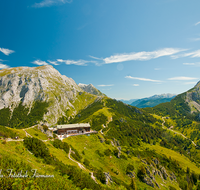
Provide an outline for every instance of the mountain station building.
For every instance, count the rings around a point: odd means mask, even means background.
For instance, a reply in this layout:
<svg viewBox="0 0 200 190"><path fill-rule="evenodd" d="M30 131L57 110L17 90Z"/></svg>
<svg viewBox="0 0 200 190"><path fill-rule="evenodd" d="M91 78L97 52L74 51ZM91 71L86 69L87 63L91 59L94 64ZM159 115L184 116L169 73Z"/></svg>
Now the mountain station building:
<svg viewBox="0 0 200 190"><path fill-rule="evenodd" d="M75 124L69 124L57 125L57 134L60 135L65 135L69 136L73 135L88 134L92 133L92 131L90 131L90 124L88 123L79 123Z"/></svg>

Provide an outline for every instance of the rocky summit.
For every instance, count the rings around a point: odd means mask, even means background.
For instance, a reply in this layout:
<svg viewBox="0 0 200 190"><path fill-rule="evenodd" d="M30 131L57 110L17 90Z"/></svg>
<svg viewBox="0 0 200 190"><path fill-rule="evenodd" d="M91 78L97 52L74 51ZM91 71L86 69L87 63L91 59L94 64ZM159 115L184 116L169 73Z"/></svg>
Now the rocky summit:
<svg viewBox="0 0 200 190"><path fill-rule="evenodd" d="M0 109L9 107L11 111L18 106L21 101L23 105L31 109L34 102L36 101L49 102L48 112L44 116L44 118L47 122L52 124L57 122L58 118L66 115L65 110L72 110L72 115L76 114L77 110L73 105L76 100L80 94L84 92L75 82L74 80L65 76L60 74L53 66L47 65L48 66L34 67L24 67L12 68L4 69L0 71Z"/></svg>

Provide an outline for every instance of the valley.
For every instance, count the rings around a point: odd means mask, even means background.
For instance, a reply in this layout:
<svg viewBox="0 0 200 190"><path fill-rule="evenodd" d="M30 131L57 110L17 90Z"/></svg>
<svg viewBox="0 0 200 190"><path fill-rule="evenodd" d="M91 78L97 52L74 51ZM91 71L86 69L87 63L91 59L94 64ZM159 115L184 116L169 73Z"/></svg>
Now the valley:
<svg viewBox="0 0 200 190"><path fill-rule="evenodd" d="M198 105L198 99L196 87L188 92L178 95L169 102L163 103L151 108L138 108L110 98L103 94L92 85L77 85L73 80L61 75L50 66L35 68L28 68L6 69L1 71L1 105L5 105L0 111L0 168L2 176L7 176L10 168L17 174L21 171L28 172L29 177L23 178L4 177L0 178L1 189L85 189L126 190L138 189L142 190L153 189L181 189L185 190L192 189L200 189L200 152L199 111L190 106L190 102L195 101ZM72 136L59 140L56 133L49 132L50 127L55 129L57 125L66 124L75 124L77 123L89 123L92 130L98 131L96 134ZM49 175L54 177L41 178L31 178L32 170L36 170L39 175ZM14 91L13 83L17 80L22 82L15 87L18 91ZM8 92L16 102L4 98ZM37 90L32 95L34 80ZM51 78L51 72L55 74ZM47 82L42 84L43 79ZM57 88L62 91L56 92ZM30 95L32 98L28 102Z"/></svg>

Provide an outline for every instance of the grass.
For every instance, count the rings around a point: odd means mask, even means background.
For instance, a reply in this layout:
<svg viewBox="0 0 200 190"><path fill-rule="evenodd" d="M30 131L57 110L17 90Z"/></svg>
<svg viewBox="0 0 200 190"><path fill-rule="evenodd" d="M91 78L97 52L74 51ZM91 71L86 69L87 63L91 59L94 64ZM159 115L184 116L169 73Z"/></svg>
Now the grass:
<svg viewBox="0 0 200 190"><path fill-rule="evenodd" d="M47 140L48 139L47 135L43 133L38 129L36 128L38 127L34 127L34 128L25 129L27 132L28 133L33 137L43 140Z"/></svg>
<svg viewBox="0 0 200 190"><path fill-rule="evenodd" d="M26 162L27 164L31 166L31 168L36 169L37 169L38 172L37 173L43 174L47 173L51 174L54 173L54 169L53 167L49 165L43 164L42 159L38 158L37 158L29 152L28 152L26 148L24 148L23 143L24 142L6 142L6 144L2 144L2 142L4 141L0 140L0 155L5 157L9 157L16 160L20 163L22 161ZM10 169L8 168L3 168L6 169Z"/></svg>
<svg viewBox="0 0 200 190"><path fill-rule="evenodd" d="M178 153L172 150L162 147L158 145L153 145L145 144L144 147L147 147L151 150L155 150L155 152L162 155L163 154L167 156L168 158L170 157L175 160L177 160L180 164L180 166L186 170L187 167L189 167L191 171L195 171L195 172L200 174L200 169L186 157L185 156Z"/></svg>
<svg viewBox="0 0 200 190"><path fill-rule="evenodd" d="M24 139L22 138L26 137L26 134L24 130L20 129L11 128L7 127L8 128L17 134L17 135L20 139Z"/></svg>
<svg viewBox="0 0 200 190"><path fill-rule="evenodd" d="M101 157L95 152L98 150L103 154L106 149L109 149L113 151L115 149L112 145L104 144L106 143L101 143L98 137L98 135L91 135L89 136L83 135L79 136L76 136L65 139L64 138L64 142L66 142L71 145L76 149L77 149L79 153L83 157L82 161L85 158L89 160L91 165L94 167L99 169L102 168L104 172L109 172L111 175L116 177L122 180L127 183L130 183L130 179L124 172L129 162L134 162L134 160L124 160L116 158L114 155L108 156L105 155ZM120 174L113 173L116 171L120 172L118 173ZM84 150L84 155L83 153Z"/></svg>
<svg viewBox="0 0 200 190"><path fill-rule="evenodd" d="M79 153L83 157L82 162L85 158L90 161L90 165L99 169L102 168L104 172L109 172L111 176L113 176L121 180L127 184L131 184L131 179L125 173L127 165L130 163L130 164L134 165L134 171L136 175L137 173L138 167L142 164L143 164L139 158L133 156L129 156L124 153L127 149L126 147L122 147L122 154L126 156L127 160L121 158L117 158L113 155L109 156L100 156L96 153L96 149L101 151L99 152L103 154L106 149L114 150L116 148L111 145L112 144L109 145L105 143L101 143L98 137L98 135L100 136L100 134L95 134L95 135L88 136L84 135L80 136L75 136L64 139L64 142L66 142L74 147ZM160 154L166 153L167 154L173 154L172 158L179 158L178 161L182 162L182 167L185 163L186 164L193 170L197 172L199 169L186 158L183 156L179 159L180 155L173 151L171 152L167 152L164 147L163 149L159 146L154 146L146 145L146 147L148 147L155 150ZM177 189L179 189L177 183L173 182L171 182L169 178L168 178L167 182L166 179L164 183L160 177L156 177L156 180L159 184L161 190L162 189L168 189L169 185L173 186ZM141 188L142 189L159 189L157 188L153 188L149 186L148 186L135 177L137 186ZM168 187L165 187L161 185L160 184L167 186ZM117 170L118 174L117 176L116 172ZM141 149L145 148L145 145L144 147ZM102 139L102 134L101 137Z"/></svg>

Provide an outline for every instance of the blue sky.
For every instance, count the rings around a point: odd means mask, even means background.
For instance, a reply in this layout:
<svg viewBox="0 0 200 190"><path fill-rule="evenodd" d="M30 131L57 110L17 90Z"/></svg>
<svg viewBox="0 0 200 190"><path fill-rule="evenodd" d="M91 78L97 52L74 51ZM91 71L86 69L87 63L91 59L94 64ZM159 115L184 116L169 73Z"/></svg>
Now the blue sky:
<svg viewBox="0 0 200 190"><path fill-rule="evenodd" d="M200 79L200 13L199 9L200 5L200 0L195 0L191 1L185 0L28 0L23 0L19 1L13 0L8 0L4 1L0 1L0 70L9 67L28 66L33 67L41 65L52 65L62 74L74 79L76 83L92 84L97 88L112 98L121 99L130 99L147 97L155 94L172 93L178 94L186 91L193 87Z"/></svg>

